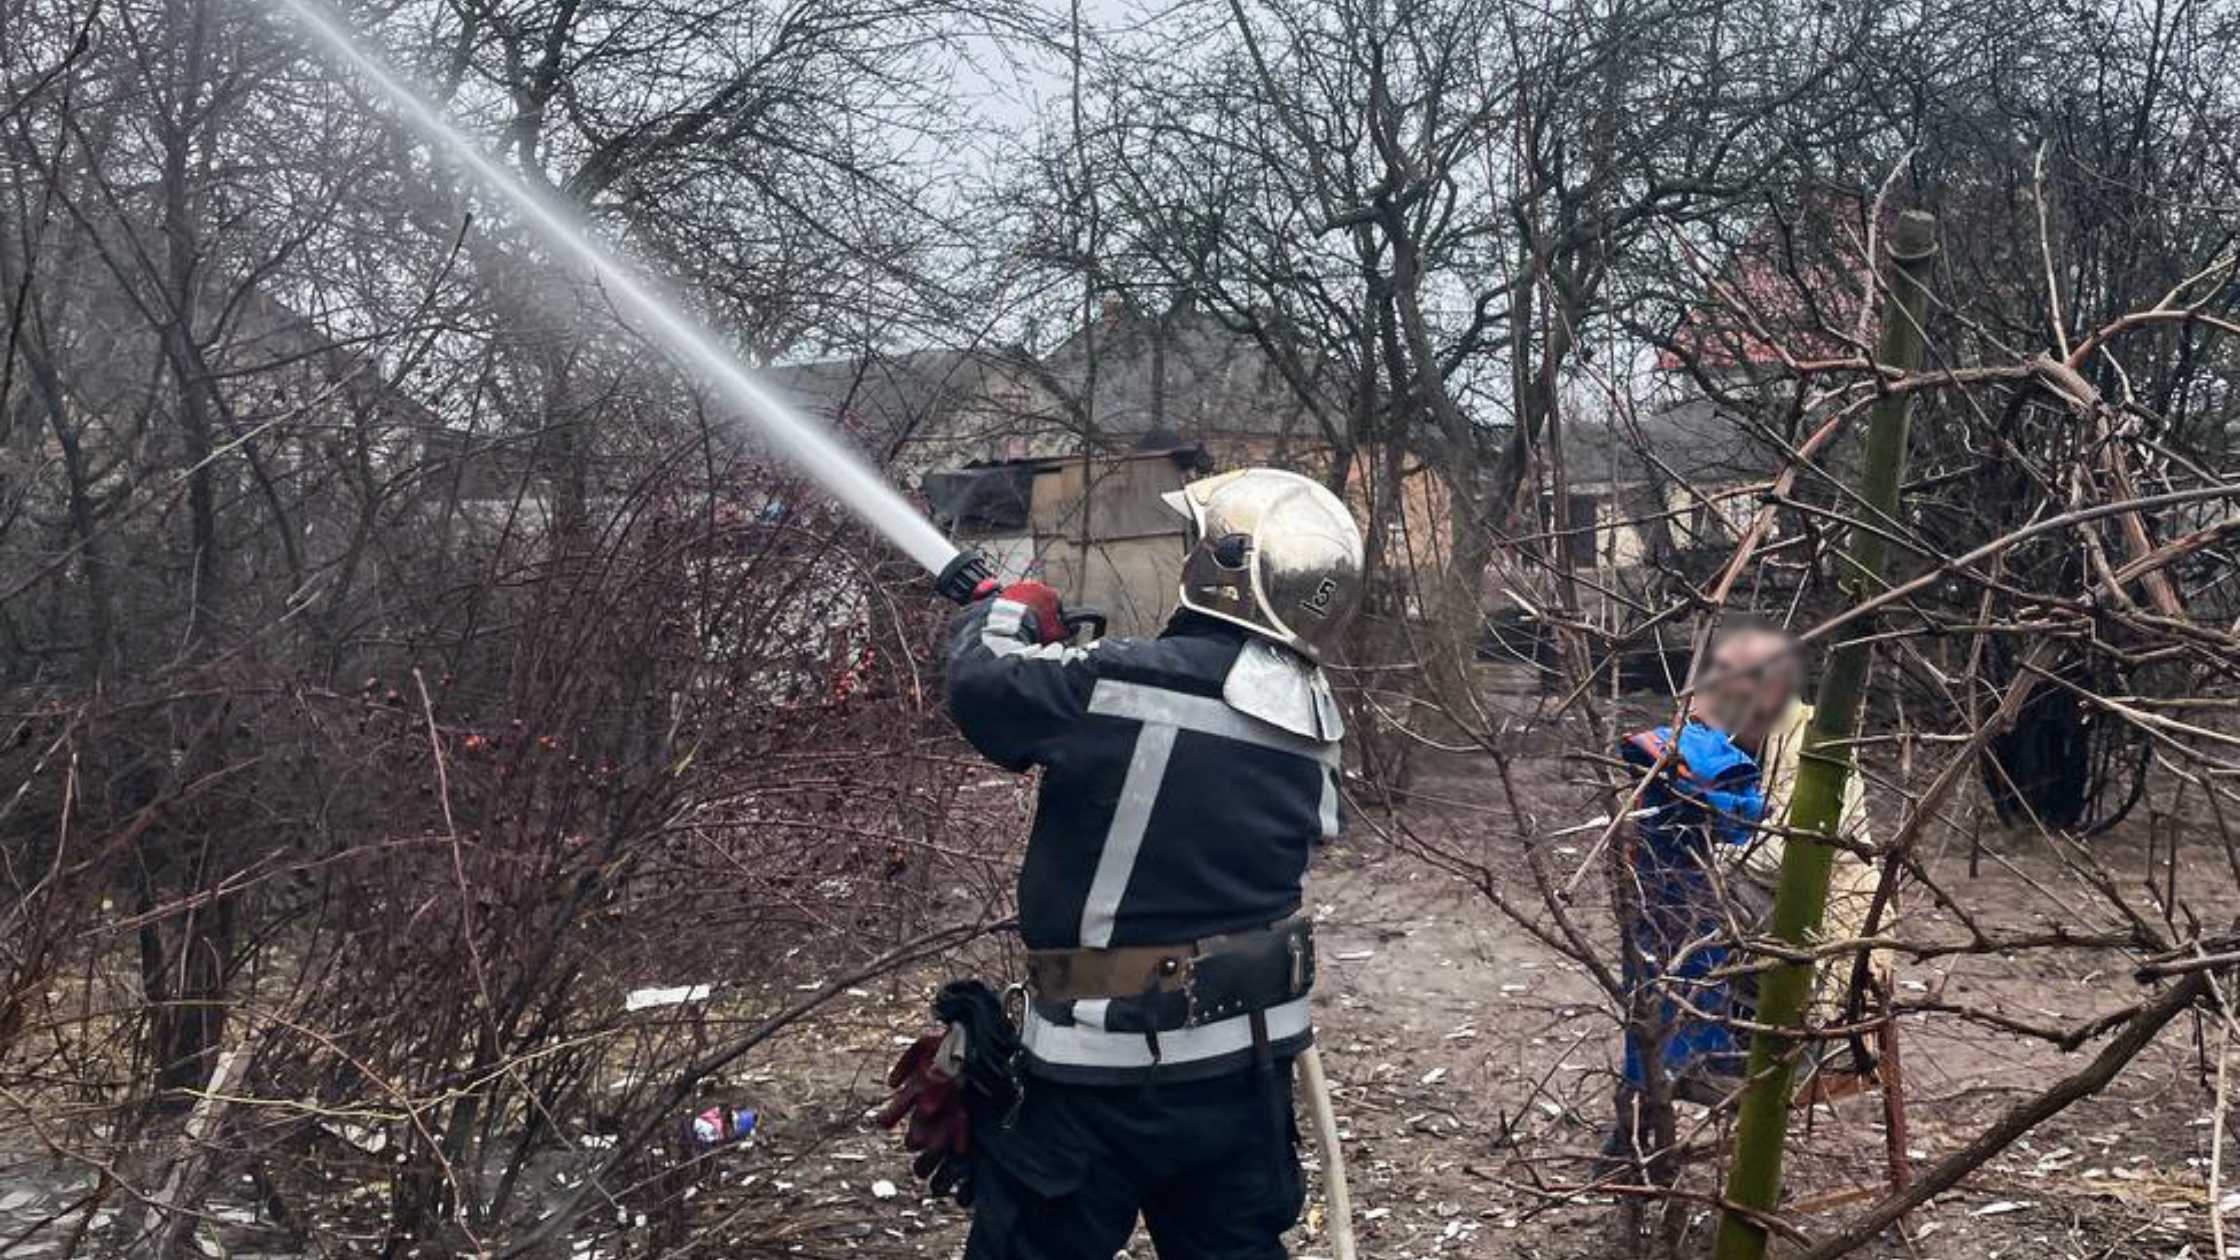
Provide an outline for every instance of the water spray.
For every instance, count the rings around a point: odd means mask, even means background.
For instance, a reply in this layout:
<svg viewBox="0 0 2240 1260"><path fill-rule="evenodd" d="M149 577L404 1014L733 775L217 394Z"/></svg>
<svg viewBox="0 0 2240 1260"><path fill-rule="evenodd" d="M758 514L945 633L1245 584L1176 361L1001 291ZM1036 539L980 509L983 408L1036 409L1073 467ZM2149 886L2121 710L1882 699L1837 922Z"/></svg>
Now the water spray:
<svg viewBox="0 0 2240 1260"><path fill-rule="evenodd" d="M700 375L786 461L815 482L937 578L938 592L963 603L992 571L980 554L959 549L863 460L830 433L799 414L753 378L722 345L719 337L593 234L570 209L538 194L521 178L487 155L312 0L277 0L344 63L379 90L418 133L462 163L515 208L540 238L585 265L655 341Z"/></svg>

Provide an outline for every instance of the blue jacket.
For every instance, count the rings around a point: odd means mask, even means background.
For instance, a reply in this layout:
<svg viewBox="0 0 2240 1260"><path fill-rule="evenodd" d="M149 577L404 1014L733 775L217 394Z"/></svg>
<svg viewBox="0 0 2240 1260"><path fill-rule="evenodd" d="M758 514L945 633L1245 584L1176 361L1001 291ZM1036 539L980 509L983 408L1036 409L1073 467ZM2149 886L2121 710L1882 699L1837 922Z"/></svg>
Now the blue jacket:
<svg viewBox="0 0 2240 1260"><path fill-rule="evenodd" d="M1658 1005L1656 1037L1668 1079L1692 1067L1713 1067L1712 1060L1737 1060L1747 1041L1720 1020L1730 1015L1748 1018L1752 1002L1731 982L1704 979L1730 961L1726 945L1701 943L1729 936L1728 922L1709 872L1723 846L1747 846L1765 810L1758 765L1723 733L1691 721L1675 736L1668 726L1627 737L1618 750L1625 761L1646 773L1672 747L1672 761L1644 790L1640 806L1657 812L1636 822L1629 864L1639 890L1641 915L1632 932L1641 962L1627 961L1625 980L1630 988L1659 982L1665 995ZM1625 1041L1624 1078L1637 1087L1644 1083L1645 1030L1629 1029ZM1719 1070L1738 1071L1739 1067L1720 1063Z"/></svg>

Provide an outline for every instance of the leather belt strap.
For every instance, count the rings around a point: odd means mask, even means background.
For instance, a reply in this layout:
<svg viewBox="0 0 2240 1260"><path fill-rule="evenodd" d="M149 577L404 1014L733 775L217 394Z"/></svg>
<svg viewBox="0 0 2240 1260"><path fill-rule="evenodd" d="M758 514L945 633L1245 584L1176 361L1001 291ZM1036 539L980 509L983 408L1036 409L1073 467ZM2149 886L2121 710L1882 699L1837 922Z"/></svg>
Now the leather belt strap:
<svg viewBox="0 0 2240 1260"><path fill-rule="evenodd" d="M1193 945L1044 950L1030 951L1027 958L1028 984L1037 997L1055 1002L1136 996L1153 992L1178 992L1186 987L1190 961L1198 949Z"/></svg>
<svg viewBox="0 0 2240 1260"><path fill-rule="evenodd" d="M1265 928L1216 936L1180 945L1037 950L1027 953L1028 984L1038 999L1057 1002L1138 997L1154 993L1184 992L1190 990L1197 959L1264 944L1265 938L1297 934L1306 925L1296 917ZM1311 961L1305 968L1311 977Z"/></svg>

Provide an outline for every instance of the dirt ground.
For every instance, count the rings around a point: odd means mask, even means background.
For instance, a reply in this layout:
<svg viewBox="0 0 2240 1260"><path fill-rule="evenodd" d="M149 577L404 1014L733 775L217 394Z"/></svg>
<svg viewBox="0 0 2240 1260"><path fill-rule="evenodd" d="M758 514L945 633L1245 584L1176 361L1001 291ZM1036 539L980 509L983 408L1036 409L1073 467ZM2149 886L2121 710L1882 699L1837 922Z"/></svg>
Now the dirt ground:
<svg viewBox="0 0 2240 1260"><path fill-rule="evenodd" d="M1474 888L1391 841L1384 819L1367 812L1317 860L1308 901L1320 927L1319 1036L1334 1082L1363 1255L1381 1260L1452 1256L1624 1260L1609 1244L1612 1198L1578 1189L1609 1114L1616 1017L1589 977ZM692 1195L699 1240L667 1255L956 1255L966 1220L952 1205L922 1198L895 1143L867 1122L895 1049L922 1025L925 999L947 970L928 966L848 993L748 1059L706 1097L761 1112L758 1136L715 1155ZM2214 1091L2191 1017L2179 1020L2108 1089L2044 1126L1858 1255L1908 1260L2210 1258L2209 1173ZM2087 1057L1942 1016L1916 1015L1902 1023L1910 1164L1924 1168L1955 1151L2006 1108L2082 1066ZM1903 994L1989 1008L2038 1025L2067 1026L2138 1000L2130 963L2116 953L1957 957L1900 969ZM1867 1093L1798 1117L1786 1209L1805 1234L1824 1238L1886 1187L1882 1101ZM2087 893L2037 839L2001 834L1971 880L1962 841L1931 855L1941 880L1985 921L2014 929L2095 922ZM1451 843L1477 846L1520 905L1538 905L1524 876L1501 857L1515 830L1477 778L1455 774L1426 783L1413 821ZM1550 825L1588 810L1585 790L1562 787L1554 759L1543 760L1529 804ZM814 965L796 958L798 973L739 978L726 985L763 1009L819 982ZM575 1240L578 1260L646 1253L654 1240L623 1211L608 1232ZM1683 1109L1702 1147L1682 1186L1710 1194L1720 1181L1720 1128ZM1594 870L1577 880L1576 919L1602 945L1613 932ZM2097 842L2119 879L2139 880L2146 870L2137 838L2118 833ZM1331 1255L1318 1184L1293 1254L1323 1260ZM1952 934L1936 910L1908 907L1908 939ZM37 1206L0 1180L0 1224ZM1594 860L1575 846L1558 845L1552 858L1569 870ZM49 1252L42 1240L19 1240L15 1256ZM1698 1213L1690 1228L1700 1241L1709 1221Z"/></svg>
<svg viewBox="0 0 2240 1260"><path fill-rule="evenodd" d="M1309 899L1320 924L1319 1037L1333 1076L1363 1255L1389 1260L1434 1256L1607 1258L1611 1198L1575 1190L1609 1113L1616 1021L1587 977L1460 881L1405 853L1363 836L1334 846L1317 866ZM2037 1131L1859 1255L1947 1260L1981 1257L2210 1257L2207 1174L2213 1090L2204 1082L2194 1023L2183 1019L2108 1089ZM962 1213L919 1197L894 1146L862 1122L893 1044L919 1025L925 975L855 997L851 1006L781 1044L739 1088L765 1111L761 1146L738 1153L715 1196L740 1198L742 1238L762 1214L821 1222L790 1247L953 1255L961 1239ZM1903 1022L1910 1164L1923 1168L1957 1149L2001 1111L2081 1066L2087 1056L1925 1015ZM1902 989L2064 1027L2134 999L2129 967L2118 957L2065 959L2058 971L2035 955L2019 959L1960 957L1902 970ZM1805 1233L1822 1236L1884 1188L1888 1174L1880 1097L1865 1093L1816 1110L1795 1129L1788 1203ZM1976 879L1953 881L1972 909L1999 923L2027 920L2065 882L2056 861L2012 837ZM1301 1257L1329 1256L1318 1190L1293 1248ZM1719 1173L1715 1127L1684 1184L1709 1193ZM1590 878L1580 880L1580 921L1607 933ZM1938 916L1919 910L1908 930L1929 934Z"/></svg>

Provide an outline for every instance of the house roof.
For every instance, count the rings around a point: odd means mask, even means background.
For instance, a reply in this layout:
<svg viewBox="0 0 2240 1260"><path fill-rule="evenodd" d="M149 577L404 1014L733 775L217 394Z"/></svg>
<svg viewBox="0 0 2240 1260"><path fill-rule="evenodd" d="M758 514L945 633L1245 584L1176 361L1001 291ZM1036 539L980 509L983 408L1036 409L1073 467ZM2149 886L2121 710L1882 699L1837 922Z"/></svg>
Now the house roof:
<svg viewBox="0 0 2240 1260"><path fill-rule="evenodd" d="M1661 482L1677 477L1695 485L1712 486L1767 476L1776 464L1777 452L1736 417L1708 398L1690 398L1633 420L1570 424L1563 430L1567 481L1575 486Z"/></svg>
<svg viewBox="0 0 2240 1260"><path fill-rule="evenodd" d="M938 349L771 367L757 375L796 407L842 429L875 450L913 441L992 436L998 428L1045 438L1026 447L1118 451L1195 445L1210 439L1244 436L1320 440L1315 421L1251 335L1233 330L1201 309L1183 305L1155 318L1112 310L1038 360L1023 351Z"/></svg>
<svg viewBox="0 0 2240 1260"><path fill-rule="evenodd" d="M940 349L766 368L757 377L803 411L820 419L836 423L870 446L880 447L939 432L949 417L985 394L989 375L999 369L994 356L976 351Z"/></svg>
<svg viewBox="0 0 2240 1260"><path fill-rule="evenodd" d="M380 361L362 346L344 342L317 321L260 289L250 289L240 297L229 339L229 353L243 362L240 372L267 371L300 360L316 363L326 380L339 386L355 405L366 408L381 407L394 419L426 431L443 427L442 416L388 376Z"/></svg>
<svg viewBox="0 0 2240 1260"><path fill-rule="evenodd" d="M1656 358L1659 369L1676 370L1691 362L1711 370L1780 365L1777 343L1798 355L1816 357L1841 354L1847 349L1842 338L1857 326L1863 298L1862 278L1852 244L1865 239L1869 203L1851 195L1819 194L1792 211L1768 215L1755 226L1722 265L1714 290L1685 314ZM1894 209L1884 206L1878 239L1886 240L1896 218Z"/></svg>
<svg viewBox="0 0 2240 1260"><path fill-rule="evenodd" d="M1204 309L1186 303L1157 316L1133 313L1115 304L1093 325L1074 334L1047 356L1043 371L1062 393L1078 402L1087 393L1089 426L1106 445L1133 446L1149 435L1183 443L1238 436L1320 438L1316 422L1253 335L1233 329ZM1095 367L1093 391L1088 389L1092 356Z"/></svg>

